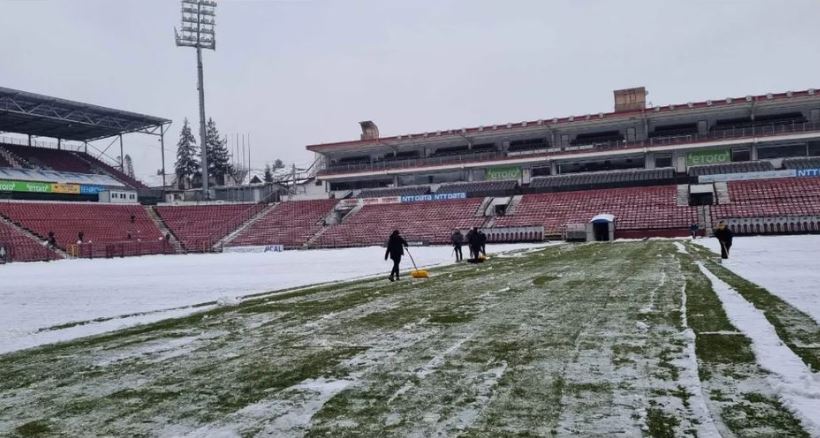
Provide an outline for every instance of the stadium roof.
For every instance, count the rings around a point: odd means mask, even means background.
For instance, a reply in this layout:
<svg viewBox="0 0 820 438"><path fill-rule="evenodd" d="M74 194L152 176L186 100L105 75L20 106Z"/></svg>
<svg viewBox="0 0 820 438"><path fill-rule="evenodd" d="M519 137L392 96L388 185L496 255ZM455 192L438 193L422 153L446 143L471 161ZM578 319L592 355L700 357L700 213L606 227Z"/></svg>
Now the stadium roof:
<svg viewBox="0 0 820 438"><path fill-rule="evenodd" d="M167 119L109 108L7 88L0 86L0 131L78 141L90 141L133 132L149 132L171 122Z"/></svg>
<svg viewBox="0 0 820 438"><path fill-rule="evenodd" d="M772 101L780 101L793 98L820 97L819 91L814 88L800 91L791 91L780 93L769 93L762 95L751 95L740 97L701 101L670 105L649 107L638 110L611 112L563 117L547 118L536 120L457 129L443 130L370 139L364 139L307 145L306 149L314 152L351 151L361 147L396 145L401 143L432 142L450 138L462 138L466 135L478 135L505 134L512 132L592 121L634 117L638 115L654 113L667 114L684 114L688 111L702 109L711 109L741 106Z"/></svg>

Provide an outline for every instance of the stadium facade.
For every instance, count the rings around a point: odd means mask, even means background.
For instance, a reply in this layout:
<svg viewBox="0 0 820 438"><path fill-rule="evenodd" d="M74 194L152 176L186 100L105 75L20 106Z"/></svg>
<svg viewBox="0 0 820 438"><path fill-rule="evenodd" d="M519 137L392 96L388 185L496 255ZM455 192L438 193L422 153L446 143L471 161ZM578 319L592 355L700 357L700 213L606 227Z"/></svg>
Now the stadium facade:
<svg viewBox="0 0 820 438"><path fill-rule="evenodd" d="M615 107L613 112L581 115L385 137L380 137L374 122L362 122L362 134L360 140L310 145L306 148L316 153L324 166L319 176L328 192L444 183L516 180L523 186L540 177L609 170L672 168L677 175L686 174L691 167L707 164L727 164L769 160L776 169L782 166L782 158L820 156L820 95L813 89L647 107L645 88L615 90Z"/></svg>

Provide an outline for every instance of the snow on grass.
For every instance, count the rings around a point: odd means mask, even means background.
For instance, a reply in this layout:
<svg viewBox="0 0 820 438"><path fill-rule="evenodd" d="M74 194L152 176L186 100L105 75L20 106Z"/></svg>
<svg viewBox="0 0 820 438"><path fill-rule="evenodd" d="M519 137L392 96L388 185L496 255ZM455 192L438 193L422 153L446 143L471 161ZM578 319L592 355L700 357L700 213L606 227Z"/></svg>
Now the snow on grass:
<svg viewBox="0 0 820 438"><path fill-rule="evenodd" d="M698 267L709 279L722 304L725 311L732 323L747 336L751 339L756 359L762 368L771 373L768 377L772 385L779 393L785 405L800 417L805 427L820 436L820 374L813 373L799 357L781 341L773 327L762 313L727 284L718 278L699 262Z"/></svg>
<svg viewBox="0 0 820 438"><path fill-rule="evenodd" d="M735 409L732 418L755 425L730 428L738 435L801 436L770 412L732 399L713 407L708 399L772 393L765 379L742 371L756 366L753 362L732 368L733 357L724 356L699 386L700 345L693 350L691 330L730 331L730 324L710 324L709 308L720 308L719 302L692 306L682 292L692 274L701 280L700 292L714 295L689 255L679 254L669 241L651 241L618 244L568 245L529 252L519 257L496 257L482 265L463 264L433 269L429 280L391 283L382 278L327 285L242 299L237 305L215 306L205 313L71 342L0 356L0 435L40 428L54 435L75 436L92 429L98 435L162 436L514 436L518 435L637 436L713 436L713 427L730 407ZM719 369L729 370L724 380Z"/></svg>
<svg viewBox="0 0 820 438"><path fill-rule="evenodd" d="M383 260L383 249L378 247L328 250L292 251L276 253L235 253L137 257L120 259L66 260L48 263L19 263L0 266L0 354L41 345L181 316L211 308L192 306L217 301L220 306L237 305L243 296L319 283L347 280L387 273L391 266ZM449 247L414 247L413 252L420 266L436 266L452 264ZM488 245L490 252L532 249L543 245L524 244ZM403 261L406 270L410 259Z"/></svg>
<svg viewBox="0 0 820 438"><path fill-rule="evenodd" d="M324 405L330 399L355 382L351 380L339 379L316 378L303 381L284 390L278 399L262 401L245 407L229 416L227 420L219 421L223 424L203 426L196 430L180 435L186 438L241 437L245 427L249 424L259 423L266 424L258 434L262 436L288 436L292 437L303 436L307 431L311 419Z"/></svg>
<svg viewBox="0 0 820 438"><path fill-rule="evenodd" d="M674 363L681 368L681 383L686 392L691 395L690 407L692 414L699 420L693 422L698 437L713 438L721 436L714 419L711 415L706 402L707 397L700 379L695 344L695 333L689 326L686 308L687 304L686 283L681 286L681 301L680 312L681 324L684 328L683 334L686 341L684 356ZM680 242L674 242L679 254L687 254L685 247Z"/></svg>
<svg viewBox="0 0 820 438"><path fill-rule="evenodd" d="M774 294L793 306L810 315L820 325L820 290L817 286L820 282L820 259L817 255L820 244L820 235L801 235L799 236L759 236L734 238L730 259L723 261L723 266ZM707 248L716 254L720 254L720 245L716 239L698 239L693 241Z"/></svg>

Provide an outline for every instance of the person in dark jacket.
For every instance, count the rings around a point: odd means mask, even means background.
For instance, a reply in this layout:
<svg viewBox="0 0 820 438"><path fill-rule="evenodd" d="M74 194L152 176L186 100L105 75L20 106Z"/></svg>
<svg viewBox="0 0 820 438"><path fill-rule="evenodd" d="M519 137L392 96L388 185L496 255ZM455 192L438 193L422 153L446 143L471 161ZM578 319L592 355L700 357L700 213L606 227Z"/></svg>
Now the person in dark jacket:
<svg viewBox="0 0 820 438"><path fill-rule="evenodd" d="M478 259L480 252L481 247L479 231L478 231L477 227L475 227L469 231L467 235L467 240L470 251L470 259Z"/></svg>
<svg viewBox="0 0 820 438"><path fill-rule="evenodd" d="M733 235L732 231L724 221L720 221L717 227L713 233L720 243L721 247L721 259L728 259L729 257L730 249L732 245Z"/></svg>
<svg viewBox="0 0 820 438"><path fill-rule="evenodd" d="M464 241L464 237L460 230L456 229L451 236L451 241L454 248L454 252L456 257L457 262L463 260L462 247Z"/></svg>
<svg viewBox="0 0 820 438"><path fill-rule="evenodd" d="M482 231L478 231L480 250L481 254L485 256L486 258L486 244L487 238L486 234Z"/></svg>
<svg viewBox="0 0 820 438"><path fill-rule="evenodd" d="M389 277L388 277L391 282L399 279L399 265L404 252L404 248L408 246L406 240L400 236L399 230L394 230L388 240L385 255L385 260L387 260L389 256L393 262L393 266Z"/></svg>
<svg viewBox="0 0 820 438"><path fill-rule="evenodd" d="M53 231L49 231L47 235L48 236L47 241L47 246L51 249L55 249L57 246L56 238L54 233Z"/></svg>
<svg viewBox="0 0 820 438"><path fill-rule="evenodd" d="M698 231L699 231L699 225L694 223L690 225L690 233L693 240L696 239Z"/></svg>

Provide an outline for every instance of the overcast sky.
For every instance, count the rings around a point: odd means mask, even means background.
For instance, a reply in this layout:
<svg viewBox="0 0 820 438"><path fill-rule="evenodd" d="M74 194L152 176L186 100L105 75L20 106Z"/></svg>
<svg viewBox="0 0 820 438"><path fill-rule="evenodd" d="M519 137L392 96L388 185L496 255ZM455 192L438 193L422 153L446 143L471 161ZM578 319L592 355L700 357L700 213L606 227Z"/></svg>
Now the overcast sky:
<svg viewBox="0 0 820 438"><path fill-rule="evenodd" d="M611 111L613 89L644 85L650 91L649 100L655 105L818 87L818 55L820 4L817 0L657 0L633 1L593 0L415 0L399 1L377 0L220 0L217 12L217 50L205 54L206 111L224 134L247 133L251 137L253 167L259 168L276 158L301 165L313 161L306 144L358 139L360 120L375 120L383 136ZM166 167L172 172L175 145L184 117L197 124L195 51L174 46L173 27L180 25L178 0L0 0L0 85L173 119L167 142ZM126 150L134 159L138 177L155 173L160 166L159 145L152 137L135 135L126 138Z"/></svg>

